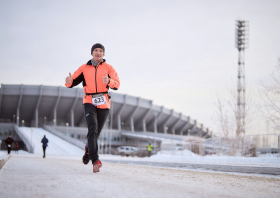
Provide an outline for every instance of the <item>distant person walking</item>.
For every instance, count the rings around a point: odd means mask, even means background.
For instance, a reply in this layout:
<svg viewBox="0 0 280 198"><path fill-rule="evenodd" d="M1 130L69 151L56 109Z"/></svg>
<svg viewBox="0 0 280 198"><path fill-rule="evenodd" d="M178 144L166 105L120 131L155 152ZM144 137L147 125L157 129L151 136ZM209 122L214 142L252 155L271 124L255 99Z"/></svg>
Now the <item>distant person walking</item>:
<svg viewBox="0 0 280 198"><path fill-rule="evenodd" d="M49 142L45 135L44 134L43 140L42 138L41 142L43 145L42 144L43 150L43 158L45 158L45 153L47 145L48 147L48 142Z"/></svg>
<svg viewBox="0 0 280 198"><path fill-rule="evenodd" d="M15 153L18 153L19 146L18 142L15 142Z"/></svg>
<svg viewBox="0 0 280 198"><path fill-rule="evenodd" d="M97 173L102 166L101 162L98 155L98 146L97 141L99 137L101 131L104 125L110 110L110 96L108 92L110 88L114 90L119 89L120 85L118 74L112 66L105 62L104 58L105 48L101 43L97 43L92 46L91 51L92 59L78 68L73 74L69 73L65 80L65 86L69 88L76 86L82 82L83 84L83 90L85 94L83 98L84 112L88 126L87 143L85 146L85 153L82 159L84 164L88 164L91 159L93 166L93 172Z"/></svg>
<svg viewBox="0 0 280 198"><path fill-rule="evenodd" d="M12 148L12 144L14 140L12 138L10 134L7 139L5 141L7 148L8 153L9 155Z"/></svg>
<svg viewBox="0 0 280 198"><path fill-rule="evenodd" d="M150 142L147 146L148 156L149 157L150 157L152 152L152 147L153 147Z"/></svg>

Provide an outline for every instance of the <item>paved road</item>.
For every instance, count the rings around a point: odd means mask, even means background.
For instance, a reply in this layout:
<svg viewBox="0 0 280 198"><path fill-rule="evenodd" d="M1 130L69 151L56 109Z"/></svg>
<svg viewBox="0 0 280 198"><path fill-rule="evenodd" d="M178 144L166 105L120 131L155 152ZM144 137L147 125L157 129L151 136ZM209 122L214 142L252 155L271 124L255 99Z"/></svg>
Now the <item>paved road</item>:
<svg viewBox="0 0 280 198"><path fill-rule="evenodd" d="M13 197L61 197L65 198L90 197L107 198L116 197L133 198L143 197L147 198L152 197L173 197L206 197L204 198L213 197L267 197L271 198L280 196L280 178L274 177L208 172L193 171L151 167L104 163L99 174L93 174L91 165L84 166L79 160L63 159L54 159L46 158L13 156L0 171L0 198Z"/></svg>

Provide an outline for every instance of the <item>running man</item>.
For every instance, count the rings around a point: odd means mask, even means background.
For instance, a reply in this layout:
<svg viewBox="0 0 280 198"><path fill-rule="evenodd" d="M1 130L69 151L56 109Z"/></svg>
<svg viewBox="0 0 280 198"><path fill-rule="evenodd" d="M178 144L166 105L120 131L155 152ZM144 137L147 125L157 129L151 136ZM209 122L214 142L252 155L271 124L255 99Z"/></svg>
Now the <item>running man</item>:
<svg viewBox="0 0 280 198"><path fill-rule="evenodd" d="M49 142L45 135L44 136L42 140L41 140L43 151L43 158L47 157L46 156L45 154L46 152L46 147L48 146L48 142Z"/></svg>
<svg viewBox="0 0 280 198"><path fill-rule="evenodd" d="M66 77L65 82L66 87L71 88L78 85L82 82L85 95L83 98L84 112L86 119L88 127L87 142L89 142L85 146L85 153L83 157L83 163L88 164L91 159L93 166L93 172L97 173L102 166L100 159L99 161L97 140L108 116L110 108L110 97L108 92L109 88L115 90L119 89L120 83L119 78L114 68L110 65L106 63L104 58L105 49L103 45L99 43L97 43L92 46L91 51L91 55L94 57L86 63L81 66L71 76L71 73Z"/></svg>
<svg viewBox="0 0 280 198"><path fill-rule="evenodd" d="M5 141L7 147L7 151L9 155L12 148L12 144L14 140L12 138L10 134L7 139Z"/></svg>

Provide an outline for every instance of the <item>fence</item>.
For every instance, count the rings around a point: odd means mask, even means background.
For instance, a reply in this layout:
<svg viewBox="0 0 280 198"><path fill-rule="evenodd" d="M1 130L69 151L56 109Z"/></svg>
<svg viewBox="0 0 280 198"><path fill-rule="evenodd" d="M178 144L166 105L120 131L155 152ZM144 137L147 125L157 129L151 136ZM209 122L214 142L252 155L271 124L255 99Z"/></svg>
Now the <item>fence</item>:
<svg viewBox="0 0 280 198"><path fill-rule="evenodd" d="M262 154L270 153L274 154L277 153L279 158L280 148L280 135L278 134L264 134L262 135L247 135L243 137L242 142L243 147L243 151L246 150L246 145L250 144L256 146L259 153ZM245 149L244 147L245 145Z"/></svg>
<svg viewBox="0 0 280 198"><path fill-rule="evenodd" d="M185 149L189 150L196 154L202 155L213 154L217 155L236 156L240 156L255 157L259 155L266 154L271 154L275 157L280 157L280 134L263 134L261 135L248 135L241 137L217 137L208 139L196 140L188 140L187 142L179 141L163 141L161 144L161 149L162 153L169 154L178 155L182 155Z"/></svg>

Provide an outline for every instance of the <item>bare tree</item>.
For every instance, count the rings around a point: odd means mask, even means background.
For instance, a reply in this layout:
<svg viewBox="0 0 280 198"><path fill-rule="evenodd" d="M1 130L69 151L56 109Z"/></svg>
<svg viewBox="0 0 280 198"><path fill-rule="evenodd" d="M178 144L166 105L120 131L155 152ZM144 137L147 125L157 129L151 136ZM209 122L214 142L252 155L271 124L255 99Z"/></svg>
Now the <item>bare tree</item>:
<svg viewBox="0 0 280 198"><path fill-rule="evenodd" d="M224 146L228 148L227 150L227 154L232 156L236 154L236 139L232 139L233 134L235 134L234 121L234 114L231 110L229 105L229 101L226 101L220 98L221 97L217 94L216 112L215 119L216 122L218 127L219 133L221 135L225 137L219 140L217 144L220 145L220 142L223 142Z"/></svg>
<svg viewBox="0 0 280 198"><path fill-rule="evenodd" d="M279 56L277 64L275 68L271 74L269 80L265 82L261 81L261 88L259 92L262 102L261 109L271 123L273 123L275 129L279 131L280 129L280 58Z"/></svg>
<svg viewBox="0 0 280 198"><path fill-rule="evenodd" d="M238 116L240 116L240 112L238 115L238 105L237 94L237 89L233 85L230 87L228 87L228 98L223 100L217 95L216 111L215 120L220 133L220 134L225 137L220 139L223 143L228 155L234 156L238 152L242 153L242 155L248 155L252 149L257 147L250 142L246 142L246 147L243 151L244 142L242 142L242 136L246 133L240 134L240 128L237 127L242 127L243 131L245 132L245 128L248 129L254 118L254 105L252 101L252 95L250 92L246 92L246 95L244 105L244 111L241 112L241 115L244 121L241 122L242 126L240 126L240 121L238 125Z"/></svg>
<svg viewBox="0 0 280 198"><path fill-rule="evenodd" d="M215 120L218 126L219 134L225 137L226 138L233 135L234 128L233 130L232 126L231 117L228 110L227 101L226 103L223 99L222 100L218 94L217 95L216 111Z"/></svg>
<svg viewBox="0 0 280 198"><path fill-rule="evenodd" d="M250 124L253 120L255 118L254 113L254 109L255 109L254 105L252 101L252 95L250 92L246 92L245 105L244 103L245 107L244 110L241 115L244 119L244 122L242 122L242 126L238 126L238 116L239 116L237 108L238 108L237 95L237 89L234 88L234 86L230 86L232 87L228 87L228 91L229 95L227 99L223 100L220 99L219 95L217 95L216 112L215 120L216 120L218 124L218 128L219 128L223 136L227 137L235 135L237 130L239 130L238 127L246 128L248 129Z"/></svg>

